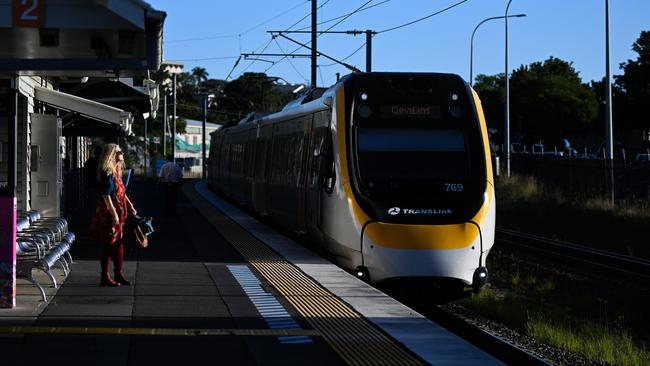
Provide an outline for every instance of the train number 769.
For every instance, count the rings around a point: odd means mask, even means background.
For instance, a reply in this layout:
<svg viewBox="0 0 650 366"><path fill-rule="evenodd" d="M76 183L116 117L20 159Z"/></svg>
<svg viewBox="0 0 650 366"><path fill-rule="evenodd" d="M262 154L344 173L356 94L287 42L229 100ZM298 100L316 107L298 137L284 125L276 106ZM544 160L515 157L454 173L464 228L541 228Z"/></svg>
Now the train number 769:
<svg viewBox="0 0 650 366"><path fill-rule="evenodd" d="M462 183L445 183L445 191L448 192L462 192L464 189L464 187Z"/></svg>

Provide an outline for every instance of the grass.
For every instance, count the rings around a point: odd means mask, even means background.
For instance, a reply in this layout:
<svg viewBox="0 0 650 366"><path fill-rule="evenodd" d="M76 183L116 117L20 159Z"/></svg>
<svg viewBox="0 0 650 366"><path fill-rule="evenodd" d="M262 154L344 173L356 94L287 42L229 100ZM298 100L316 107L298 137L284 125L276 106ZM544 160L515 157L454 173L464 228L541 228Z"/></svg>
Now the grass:
<svg viewBox="0 0 650 366"><path fill-rule="evenodd" d="M648 365L650 361L650 353L635 346L630 335L623 331L612 330L605 326L599 324L589 323L576 326L564 323L556 324L551 320L538 316L527 319L526 330L529 335L543 342L580 354L589 359L614 365Z"/></svg>
<svg viewBox="0 0 650 366"><path fill-rule="evenodd" d="M565 310L532 303L524 296L515 295L511 292L504 294L486 288L480 294L474 294L471 298L464 300L464 305L488 318L508 325L514 329L527 334L541 342L555 346L582 355L586 358L597 362L615 365L645 365L650 364L650 353L646 350L635 346L630 335L622 330L609 328L609 326L568 317ZM525 286L529 290L539 293L544 293L555 289L555 284L550 280L539 282L535 279L530 277L524 280L519 277L518 286Z"/></svg>
<svg viewBox="0 0 650 366"><path fill-rule="evenodd" d="M650 246L645 245L646 241L639 238L648 238L647 229L650 225L650 207L648 202L627 201L612 203L608 199L573 196L569 197L559 190L543 185L533 177L516 176L502 177L497 183L497 226L504 229L515 230L527 233L613 251L624 254L650 259Z"/></svg>
<svg viewBox="0 0 650 366"><path fill-rule="evenodd" d="M577 353L596 362L618 365L650 365L650 352L634 344L635 336L642 342L647 339L647 330L650 326L645 317L645 302L640 294L627 293L625 288L600 287L590 279L542 270L507 254L499 254L497 250L488 258L492 285L502 290L487 289L463 301L463 305L488 318L505 324L540 341ZM533 177L515 176L508 178L502 177L497 183L497 227L650 259L650 247L646 244L650 225L650 204L646 201L625 201L613 203L606 199L567 195L561 191L542 184Z"/></svg>

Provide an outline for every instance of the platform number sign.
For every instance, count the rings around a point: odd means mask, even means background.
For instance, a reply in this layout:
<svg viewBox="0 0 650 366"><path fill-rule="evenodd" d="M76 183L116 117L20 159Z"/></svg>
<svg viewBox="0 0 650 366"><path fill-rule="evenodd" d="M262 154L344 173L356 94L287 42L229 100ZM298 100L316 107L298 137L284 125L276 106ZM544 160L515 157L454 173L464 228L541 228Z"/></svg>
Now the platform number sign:
<svg viewBox="0 0 650 366"><path fill-rule="evenodd" d="M12 0L13 16L13 27L23 27L42 28L45 22L45 0Z"/></svg>

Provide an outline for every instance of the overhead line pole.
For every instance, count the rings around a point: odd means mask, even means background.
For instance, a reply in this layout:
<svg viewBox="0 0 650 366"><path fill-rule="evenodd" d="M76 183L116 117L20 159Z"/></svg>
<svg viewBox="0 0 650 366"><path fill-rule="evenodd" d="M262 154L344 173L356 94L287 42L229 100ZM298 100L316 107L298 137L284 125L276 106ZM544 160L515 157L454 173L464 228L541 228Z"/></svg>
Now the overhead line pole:
<svg viewBox="0 0 650 366"><path fill-rule="evenodd" d="M372 40L373 34L374 32L370 30L366 30L366 72L371 72L372 70L372 61L371 57L372 53Z"/></svg>
<svg viewBox="0 0 650 366"><path fill-rule="evenodd" d="M352 71L360 72L358 71L361 71L357 68L351 65L333 58L333 57L327 55L321 52L317 52L318 55L326 58L343 66L344 66ZM280 36L305 48L314 50L313 49L307 45L292 39L280 33L279 36Z"/></svg>
<svg viewBox="0 0 650 366"><path fill-rule="evenodd" d="M368 30L364 31L356 30L348 30L346 31L319 31L315 33L320 34L338 34L357 35L366 34L366 71L371 73L372 65L372 37L379 32ZM277 31L267 31L268 33L277 34L282 36L282 33L311 33L311 31ZM277 54L273 54L269 56L273 56Z"/></svg>
<svg viewBox="0 0 650 366"><path fill-rule="evenodd" d="M315 88L317 83L317 0L312 0L312 11L311 18L312 22L311 59L311 86Z"/></svg>

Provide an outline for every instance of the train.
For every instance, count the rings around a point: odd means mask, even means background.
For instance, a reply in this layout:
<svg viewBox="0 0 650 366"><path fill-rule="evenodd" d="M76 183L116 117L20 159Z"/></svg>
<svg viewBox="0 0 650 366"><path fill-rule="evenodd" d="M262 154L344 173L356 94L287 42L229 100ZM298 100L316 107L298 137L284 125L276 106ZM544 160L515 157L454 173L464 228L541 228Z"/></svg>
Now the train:
<svg viewBox="0 0 650 366"><path fill-rule="evenodd" d="M424 279L449 288L481 288L488 280L486 260L495 240L495 195L491 157L486 124L480 100L474 90L458 75L442 73L355 72L343 77L329 88L313 88L287 104L281 111L269 114L254 114L211 133L207 183L215 191L284 227L316 242L335 257L338 265L370 283L378 283L395 279Z"/></svg>

